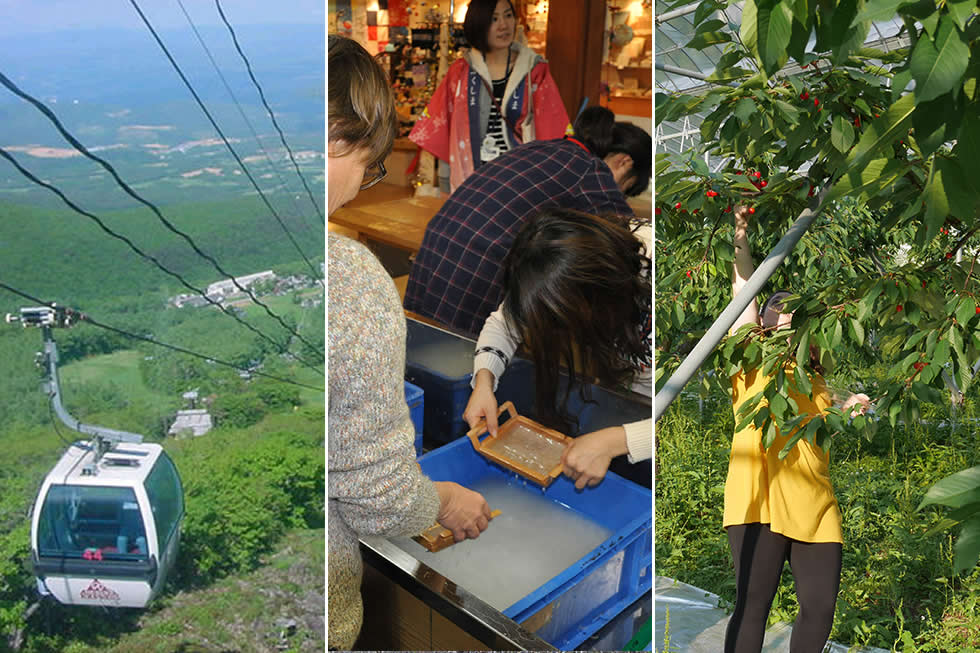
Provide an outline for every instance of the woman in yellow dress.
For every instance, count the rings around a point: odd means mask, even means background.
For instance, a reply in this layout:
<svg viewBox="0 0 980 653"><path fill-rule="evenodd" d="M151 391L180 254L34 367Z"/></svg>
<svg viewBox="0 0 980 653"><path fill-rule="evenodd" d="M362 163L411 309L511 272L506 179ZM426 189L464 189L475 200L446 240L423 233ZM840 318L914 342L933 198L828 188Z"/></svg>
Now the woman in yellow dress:
<svg viewBox="0 0 980 653"><path fill-rule="evenodd" d="M793 433L778 435L768 450L763 446L761 430L751 423L734 434L725 489L724 520L735 568L737 592L736 604L726 632L725 653L757 653L762 647L768 614L777 590L784 563L788 561L794 577L800 609L793 630L790 647L791 653L822 652L831 630L840 580L842 553L841 515L829 476L829 454L802 438L781 461L778 455ZM747 235L749 211L745 206L735 210L733 296L739 292L755 270ZM732 332L746 324L757 324L767 330L789 325L793 314L780 311L788 292L774 294L760 309L754 299L732 327ZM737 416L741 405L763 390L770 379L758 369L741 372L732 377L733 410ZM811 397L789 392L803 414L818 415L833 403L822 376L813 375ZM867 395L852 395L844 404L844 409L861 404L854 410L861 413L870 404Z"/></svg>

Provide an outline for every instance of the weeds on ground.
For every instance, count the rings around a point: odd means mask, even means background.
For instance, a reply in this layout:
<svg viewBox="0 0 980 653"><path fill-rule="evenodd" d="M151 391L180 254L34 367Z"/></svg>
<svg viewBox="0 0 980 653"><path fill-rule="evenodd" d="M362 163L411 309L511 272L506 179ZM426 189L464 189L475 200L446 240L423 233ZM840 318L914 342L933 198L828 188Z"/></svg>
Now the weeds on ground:
<svg viewBox="0 0 980 653"><path fill-rule="evenodd" d="M940 521L942 514L932 510L915 511L927 489L942 477L978 463L980 450L977 402L970 399L955 414L935 407L923 408L923 423L890 428L884 422L873 441L841 437L832 444L831 475L843 517L844 543L842 580L831 639L847 645L873 646L898 651L980 651L980 617L976 612L980 582L980 567L965 575L953 575L952 534L948 532L926 536L926 531ZM702 399L687 394L674 403L657 425L656 560L659 572L718 594L722 604L735 601L735 581L722 520L724 486L734 422L729 397L718 391ZM770 623L794 621L798 608L791 573L784 573L770 615Z"/></svg>

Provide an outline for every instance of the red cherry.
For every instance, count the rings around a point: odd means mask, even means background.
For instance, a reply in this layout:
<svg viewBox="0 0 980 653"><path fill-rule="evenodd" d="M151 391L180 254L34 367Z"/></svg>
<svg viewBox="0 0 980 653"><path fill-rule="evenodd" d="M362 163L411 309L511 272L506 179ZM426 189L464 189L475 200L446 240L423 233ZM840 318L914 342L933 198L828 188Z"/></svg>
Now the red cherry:
<svg viewBox="0 0 980 653"><path fill-rule="evenodd" d="M950 259L953 257L953 253L951 252L947 252L945 256L946 259Z"/></svg>
<svg viewBox="0 0 980 653"><path fill-rule="evenodd" d="M980 305L978 305L977 307L976 305L975 312L976 314L980 314Z"/></svg>
<svg viewBox="0 0 980 653"><path fill-rule="evenodd" d="M925 288L926 286L927 285L925 280L923 280L922 283L922 287Z"/></svg>
<svg viewBox="0 0 980 653"><path fill-rule="evenodd" d="M693 212L695 214L697 214L699 211L699 209L694 209Z"/></svg>
<svg viewBox="0 0 980 653"><path fill-rule="evenodd" d="M725 213L731 212L732 210L732 206L730 205L728 205L724 210Z"/></svg>
<svg viewBox="0 0 980 653"><path fill-rule="evenodd" d="M807 100L809 97L809 93L806 91L805 91L800 95L800 99L803 100Z"/></svg>
<svg viewBox="0 0 980 653"><path fill-rule="evenodd" d="M762 173L759 171L757 171L753 173L753 176L757 179L761 178L762 177Z"/></svg>
<svg viewBox="0 0 980 653"><path fill-rule="evenodd" d="M689 270L686 271L686 275L689 279L691 276L691 271Z"/></svg>
<svg viewBox="0 0 980 653"><path fill-rule="evenodd" d="M876 113L875 116L875 118L879 118L880 116L881 115Z"/></svg>
<svg viewBox="0 0 980 653"><path fill-rule="evenodd" d="M925 366L923 362L917 362L913 364L913 367L917 372L922 370Z"/></svg>
<svg viewBox="0 0 980 653"><path fill-rule="evenodd" d="M754 207L749 207L747 210L750 215L755 214L756 211Z"/></svg>
<svg viewBox="0 0 980 653"><path fill-rule="evenodd" d="M814 107L819 106L820 102L818 98L814 98Z"/></svg>
<svg viewBox="0 0 980 653"><path fill-rule="evenodd" d="M662 210L660 207L656 207L655 210L655 215L659 216L662 214Z"/></svg>
<svg viewBox="0 0 980 653"><path fill-rule="evenodd" d="M675 209L679 209L682 207L682 203L681 202L677 202L674 206Z"/></svg>
<svg viewBox="0 0 980 653"><path fill-rule="evenodd" d="M854 125L859 128L860 128L861 124L860 117L856 117L854 121Z"/></svg>
<svg viewBox="0 0 980 653"><path fill-rule="evenodd" d="M897 312L901 312L903 310L903 306L900 304L896 306L896 310Z"/></svg>
<svg viewBox="0 0 980 653"><path fill-rule="evenodd" d="M761 187L763 187L763 188L767 186L767 181L763 180L759 183L760 188Z"/></svg>

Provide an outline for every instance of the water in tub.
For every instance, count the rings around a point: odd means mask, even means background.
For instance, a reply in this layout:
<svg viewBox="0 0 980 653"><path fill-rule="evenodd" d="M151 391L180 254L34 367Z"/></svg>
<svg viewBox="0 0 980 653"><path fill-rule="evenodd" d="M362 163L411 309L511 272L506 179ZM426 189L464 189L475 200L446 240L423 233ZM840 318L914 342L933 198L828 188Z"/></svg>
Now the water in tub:
<svg viewBox="0 0 980 653"><path fill-rule="evenodd" d="M500 509L503 513L494 520L478 539L461 542L436 553L429 552L411 538L393 538L393 542L400 548L498 610L503 611L541 586L572 565L608 538L613 533L608 529L544 495L538 486L519 478L490 475L474 483L470 488L483 494L492 509Z"/></svg>

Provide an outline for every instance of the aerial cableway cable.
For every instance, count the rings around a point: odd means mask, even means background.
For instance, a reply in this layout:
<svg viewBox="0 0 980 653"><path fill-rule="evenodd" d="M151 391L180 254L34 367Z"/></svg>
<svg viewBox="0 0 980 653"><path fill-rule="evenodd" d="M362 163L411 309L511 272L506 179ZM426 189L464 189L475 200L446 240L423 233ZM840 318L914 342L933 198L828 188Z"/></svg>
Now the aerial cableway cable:
<svg viewBox="0 0 980 653"><path fill-rule="evenodd" d="M252 175L219 126L161 39L135 0L129 0L171 64L206 116L261 198L263 202L278 222L292 244L306 262L312 272L315 279L322 278L319 273L301 249L289 230L267 198Z"/></svg>
<svg viewBox="0 0 980 653"><path fill-rule="evenodd" d="M65 309L78 320L120 335L145 342L220 365L253 375L271 379L278 382L289 384L324 393L324 388L314 386L258 371L249 370L229 362L181 347L129 332L100 322L92 318L83 312L72 309ZM37 304L53 308L58 307L55 303L42 300L0 281L0 288Z"/></svg>
<svg viewBox="0 0 980 653"><path fill-rule="evenodd" d="M270 166L283 188L287 191L287 195L297 216L304 217L297 203L291 190L280 172L271 155L266 149L250 120L247 116L236 95L229 84L200 32L187 11L182 0L177 0L182 12L217 74L236 107L241 117L268 161ZM309 230L309 225L304 218L304 224Z"/></svg>
<svg viewBox="0 0 980 653"><path fill-rule="evenodd" d="M216 7L222 20L228 29L236 49L244 62L250 78L256 87L262 102L266 109L283 145L286 149L297 174L300 178L313 206L316 210L321 222L325 224L325 218L316 201L310 188L297 163L293 153L286 141L284 134L275 118L274 113L266 100L262 87L254 75L249 61L241 48L234 30L224 14L220 0L215 0Z"/></svg>
<svg viewBox="0 0 980 653"><path fill-rule="evenodd" d="M0 156L8 160L21 174L34 183L47 189L56 195L71 209L95 222L103 232L123 242L139 256L152 262L157 268L178 281L186 288L199 295L211 304L265 340L272 343L280 353L287 354L301 364L319 373L323 373L320 368L289 352L287 346L262 332L222 305L209 297L205 291L195 286L183 278L180 274L169 269L156 258L143 250L124 235L116 232L106 225L98 216L83 209L72 201L58 188L40 179L25 168L10 154L4 148L0 147Z"/></svg>
<svg viewBox="0 0 980 653"><path fill-rule="evenodd" d="M202 250L188 234L180 230L165 217L157 206L140 195L118 175L114 167L105 160L91 152L66 129L54 113L37 99L24 91L2 73L0 73L0 83L16 95L29 102L52 122L61 135L81 154L94 161L107 170L116 182L126 193L151 210L165 227L185 240L196 253L210 263L224 277L229 279L238 290L244 293L257 305L262 307L269 316L277 320L283 328L289 331L314 352L323 357L325 353L308 341L255 296L249 289L238 282L234 275L227 271L210 255ZM319 279L319 273L313 277Z"/></svg>

